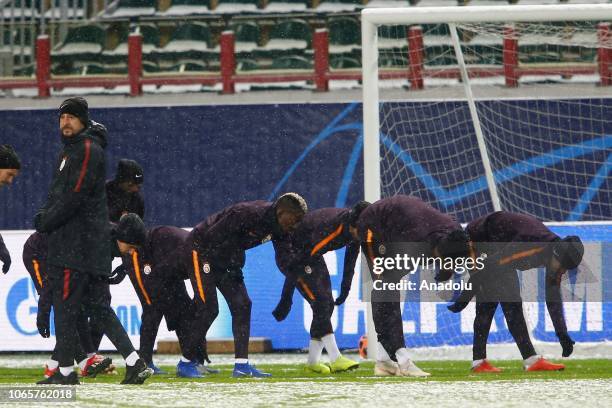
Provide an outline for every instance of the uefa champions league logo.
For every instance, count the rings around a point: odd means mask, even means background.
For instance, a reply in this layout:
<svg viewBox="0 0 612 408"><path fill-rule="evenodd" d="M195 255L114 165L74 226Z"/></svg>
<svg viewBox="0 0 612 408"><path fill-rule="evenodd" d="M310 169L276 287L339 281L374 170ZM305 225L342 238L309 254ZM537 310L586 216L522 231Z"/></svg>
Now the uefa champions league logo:
<svg viewBox="0 0 612 408"><path fill-rule="evenodd" d="M38 298L33 282L28 278L22 278L16 282L10 289L7 296L6 305L6 312L9 321L14 330L23 335L31 336L38 335L38 331L36 325L36 316L38 312ZM52 324L52 335L54 335L54 329Z"/></svg>

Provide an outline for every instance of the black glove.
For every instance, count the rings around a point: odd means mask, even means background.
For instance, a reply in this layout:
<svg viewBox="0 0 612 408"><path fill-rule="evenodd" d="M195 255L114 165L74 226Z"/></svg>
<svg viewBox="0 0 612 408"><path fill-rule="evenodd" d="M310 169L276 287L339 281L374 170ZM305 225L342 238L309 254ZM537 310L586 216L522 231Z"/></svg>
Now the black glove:
<svg viewBox="0 0 612 408"><path fill-rule="evenodd" d="M0 245L0 259L3 263L2 271L5 275L9 270L11 265L11 259L10 254L7 249L5 245L2 243Z"/></svg>
<svg viewBox="0 0 612 408"><path fill-rule="evenodd" d="M292 306L292 302L290 301L285 301L281 300L273 311L272 314L277 321L283 321L288 315L290 311Z"/></svg>
<svg viewBox="0 0 612 408"><path fill-rule="evenodd" d="M452 304L448 306L447 307L448 310L454 313L458 313L465 309L469 303L470 302L463 302L457 301Z"/></svg>
<svg viewBox="0 0 612 408"><path fill-rule="evenodd" d="M43 338L50 338L50 309L40 308L39 306L36 322L38 331Z"/></svg>
<svg viewBox="0 0 612 408"><path fill-rule="evenodd" d="M562 356L564 357L568 357L572 354L575 342L571 338L567 333L559 335L558 334L559 341L562 347Z"/></svg>
<svg viewBox="0 0 612 408"><path fill-rule="evenodd" d="M345 301L348 295L350 290L349 288L341 287L341 291L339 295L335 300L335 305L340 306L338 305L342 305Z"/></svg>
<svg viewBox="0 0 612 408"><path fill-rule="evenodd" d="M34 226L35 228L38 232L42 232L40 231L43 215L44 217L44 212L43 210L39 210L35 215L34 222Z"/></svg>
<svg viewBox="0 0 612 408"><path fill-rule="evenodd" d="M244 280L244 276L241 268L235 267L231 267L226 269L225 279L226 278L235 282L243 282Z"/></svg>
<svg viewBox="0 0 612 408"><path fill-rule="evenodd" d="M122 264L113 270L112 274L108 278L108 283L111 285L120 284L123 280L125 278L126 274L125 268L123 264Z"/></svg>

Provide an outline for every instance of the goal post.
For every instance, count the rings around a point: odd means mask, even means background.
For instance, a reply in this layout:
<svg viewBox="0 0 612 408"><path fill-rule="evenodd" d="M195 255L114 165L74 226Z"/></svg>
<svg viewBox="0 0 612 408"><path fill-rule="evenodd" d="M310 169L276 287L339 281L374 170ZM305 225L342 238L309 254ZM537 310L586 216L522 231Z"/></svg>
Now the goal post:
<svg viewBox="0 0 612 408"><path fill-rule="evenodd" d="M378 106L379 102L378 81L379 76L378 57L378 42L377 27L384 24L388 25L399 24L403 25L432 24L495 22L501 23L516 22L561 21L587 21L612 20L612 4L570 4L566 5L488 6L464 6L408 8L364 8L361 13L363 106L364 146L364 194L366 200L375 201L381 198L380 194L379 135L380 124ZM486 172L491 175L490 165ZM489 187L494 184L490 179Z"/></svg>
<svg viewBox="0 0 612 408"><path fill-rule="evenodd" d="M464 223L498 209L528 213L546 221L610 221L611 208L612 134L612 4L560 4L555 5L367 8L361 11L364 154L364 196L370 202L396 194L414 194ZM367 307L368 356L374 357L377 352L370 307Z"/></svg>

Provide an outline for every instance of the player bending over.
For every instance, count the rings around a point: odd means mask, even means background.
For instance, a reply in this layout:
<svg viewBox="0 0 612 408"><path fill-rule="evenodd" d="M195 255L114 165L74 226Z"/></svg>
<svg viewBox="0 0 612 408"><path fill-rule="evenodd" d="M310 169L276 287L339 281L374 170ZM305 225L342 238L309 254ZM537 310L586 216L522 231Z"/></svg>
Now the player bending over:
<svg viewBox="0 0 612 408"><path fill-rule="evenodd" d="M124 234L126 242L115 240L114 255L122 256L126 271L143 308L140 333L140 354L150 368L157 374L166 374L153 364L153 350L155 341L162 318L165 318L168 331L175 331L184 354L198 361L198 371L202 374L218 373L218 371L203 364L209 360L201 346L194 350L189 350L185 340L187 335L193 330L194 312L194 303L188 294L184 282L188 277L180 256L188 232L180 228L171 226L158 226L147 230L137 214L127 214L122 217L117 228L111 235L116 236L116 230L130 230L129 234ZM113 277L113 284L120 283L126 275Z"/></svg>
<svg viewBox="0 0 612 408"><path fill-rule="evenodd" d="M242 270L245 263L245 251L266 242L282 232L287 232L300 222L307 211L307 205L302 197L294 193L287 193L278 198L275 202L259 201L243 202L232 205L210 216L193 228L187 239L184 259L190 263L189 274L197 307L197 330L192 331L187 348L192 350L205 341L207 332L218 313L217 289L221 292L228 304L232 318L232 330L234 338L235 356L234 377L269 377L270 374L261 372L248 363L248 355L251 315L251 302L244 282ZM198 377L197 361L190 357L189 361L182 360L177 367L177 374L182 377Z"/></svg>
<svg viewBox="0 0 612 408"><path fill-rule="evenodd" d="M390 256L386 249L400 243L413 243L406 250L408 256L443 257L453 257L467 256L469 252L469 242L467 236L459 224L449 216L442 213L415 197L402 195L380 199L363 210L351 231L355 238L362 242L362 251L366 256L373 282L398 283L406 273L392 271L375 274L373 268L374 260L378 257ZM372 289L372 309L375 328L378 338L375 375L384 376L404 376L425 377L431 375L417 367L410 357L410 353L406 347L401 313L400 292L379 291Z"/></svg>
<svg viewBox="0 0 612 408"><path fill-rule="evenodd" d="M334 304L341 305L345 300L349 292L356 262L359 252L359 243L351 236L349 229L361 212L370 203L360 202L353 209L325 208L309 212L295 230L289 233L279 235L273 239L277 265L286 278L280 301L272 313L278 322L286 318L291 308L293 295L295 287L309 304L314 315L311 324L308 360L305 371L323 374L346 371L358 367L358 363L342 356L337 345L331 322L331 318L334 308L330 276L323 257L326 252L346 247L343 277L340 294ZM325 347L330 360L330 365L320 363L321 354Z"/></svg>
<svg viewBox="0 0 612 408"><path fill-rule="evenodd" d="M561 276L568 270L576 268L582 260L584 249L582 242L577 236L571 236L561 239L536 218L529 215L498 211L474 220L468 224L467 231L474 246L476 256L487 252L486 269L473 275L473 291L462 293L459 301L448 308L452 311L457 312L463 309L472 296L476 295L476 314L474 322L473 361L472 368L474 372L501 372L486 360L486 346L490 328L498 304L500 304L506 320L508 328L518 347L524 362L524 368L528 371L548 371L565 369L564 365L551 363L536 353L530 338L523 312L519 281L517 271L546 267L546 304L558 338L563 349L563 356L567 357L572 353L574 341L569 336L564 317L560 289Z"/></svg>

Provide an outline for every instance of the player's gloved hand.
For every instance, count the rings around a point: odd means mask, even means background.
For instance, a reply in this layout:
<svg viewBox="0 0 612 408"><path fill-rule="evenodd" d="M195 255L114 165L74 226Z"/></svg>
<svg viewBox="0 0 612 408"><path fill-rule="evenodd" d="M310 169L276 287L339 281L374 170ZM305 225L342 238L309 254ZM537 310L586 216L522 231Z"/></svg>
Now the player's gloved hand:
<svg viewBox="0 0 612 408"><path fill-rule="evenodd" d="M288 315L290 311L292 306L292 302L290 301L286 301L281 299L281 300L273 311L272 314L277 321L283 321Z"/></svg>
<svg viewBox="0 0 612 408"><path fill-rule="evenodd" d="M112 274L108 278L108 282L111 286L112 285L118 284L122 282L126 275L126 271L124 265L122 264L113 270Z"/></svg>
<svg viewBox="0 0 612 408"><path fill-rule="evenodd" d="M42 231L41 230L42 218L43 218L45 213L43 210L39 210L36 214L34 220L34 225L35 229L39 232L44 232Z"/></svg>
<svg viewBox="0 0 612 408"><path fill-rule="evenodd" d="M232 281L237 282L243 282L244 280L244 276L241 268L235 267L230 267L232 268L227 268L226 273L226 277Z"/></svg>
<svg viewBox="0 0 612 408"><path fill-rule="evenodd" d="M39 334L44 338L50 338L50 310L46 310L40 307L38 310L37 318L36 322Z"/></svg>
<svg viewBox="0 0 612 408"><path fill-rule="evenodd" d="M447 307L448 310L454 313L458 313L465 309L469 303L470 302L461 302L457 301L452 304L448 306Z"/></svg>
<svg viewBox="0 0 612 408"><path fill-rule="evenodd" d="M341 287L341 291L338 297L336 298L334 303L338 306L343 304L348 296L350 289L350 288Z"/></svg>
<svg viewBox="0 0 612 408"><path fill-rule="evenodd" d="M4 244L0 244L0 259L3 263L2 271L5 275L9 270L11 265L11 259L10 254Z"/></svg>
<svg viewBox="0 0 612 408"><path fill-rule="evenodd" d="M569 357L573 352L574 345L575 343L567 333L563 333L565 334L558 334L559 341L562 347L562 356L565 357Z"/></svg>

